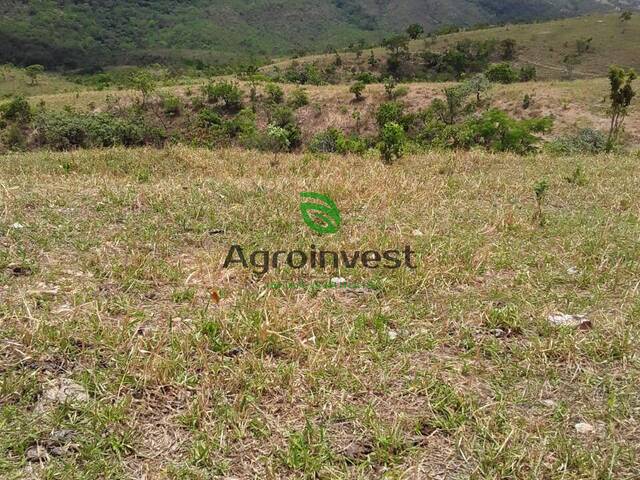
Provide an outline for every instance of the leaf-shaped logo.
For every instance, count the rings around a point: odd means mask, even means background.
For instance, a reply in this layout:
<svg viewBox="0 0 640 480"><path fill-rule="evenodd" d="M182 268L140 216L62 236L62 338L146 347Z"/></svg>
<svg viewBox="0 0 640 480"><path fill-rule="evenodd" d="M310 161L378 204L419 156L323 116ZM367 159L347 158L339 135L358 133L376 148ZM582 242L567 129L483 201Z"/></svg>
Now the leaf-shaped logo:
<svg viewBox="0 0 640 480"><path fill-rule="evenodd" d="M305 224L315 232L319 234L323 234L336 233L341 225L341 217L337 206L333 200L325 195L313 192L303 192L299 195L304 199L316 200L318 202L305 201L300 204L300 210Z"/></svg>

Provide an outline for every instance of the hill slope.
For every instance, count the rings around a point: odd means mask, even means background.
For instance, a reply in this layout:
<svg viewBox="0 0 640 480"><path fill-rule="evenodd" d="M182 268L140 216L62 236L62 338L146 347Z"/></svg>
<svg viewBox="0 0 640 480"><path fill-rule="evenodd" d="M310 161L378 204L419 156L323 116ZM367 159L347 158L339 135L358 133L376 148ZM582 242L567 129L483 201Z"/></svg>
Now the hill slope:
<svg viewBox="0 0 640 480"><path fill-rule="evenodd" d="M280 0L256 0L252 2L237 0L112 0L108 1L88 0L82 3L71 0L10 0L0 5L0 61L20 64L41 63L50 68L61 66L74 68L98 65L194 58L209 61L225 61L312 49L322 49L331 44L337 47L362 39L366 42L377 40L391 31L398 30L413 22L422 23L428 31L449 24L467 25L558 17L614 8L618 2L556 0L550 1L536 0L454 0L446 2L435 0L395 0L383 3L376 0L299 0L295 2ZM640 5L640 1L634 0L623 5Z"/></svg>
<svg viewBox="0 0 640 480"><path fill-rule="evenodd" d="M580 63L575 68L574 77L579 78L590 78L606 76L609 66L615 64L640 70L640 57L637 53L637 47L640 43L640 15L633 15L631 19L625 22L621 21L618 13L587 15L575 18L563 19L539 23L512 25L440 35L432 40L419 39L410 43L410 50L414 55L426 49L435 52L442 52L461 42L469 40L476 41L512 39L516 41L516 53L514 61L515 66L535 65L539 79L546 80L564 79L566 75L562 62L565 57L576 52L577 42L589 40L589 50L580 56ZM358 58L354 53L341 53L342 64L341 69L345 81L350 81L352 76L351 72L369 69L367 54ZM295 62L302 64L312 63L325 68L336 60L334 54L322 54L296 58ZM286 59L264 67L265 72L287 68L294 60ZM384 66L387 53L383 47L373 49L375 57L380 61L380 66Z"/></svg>

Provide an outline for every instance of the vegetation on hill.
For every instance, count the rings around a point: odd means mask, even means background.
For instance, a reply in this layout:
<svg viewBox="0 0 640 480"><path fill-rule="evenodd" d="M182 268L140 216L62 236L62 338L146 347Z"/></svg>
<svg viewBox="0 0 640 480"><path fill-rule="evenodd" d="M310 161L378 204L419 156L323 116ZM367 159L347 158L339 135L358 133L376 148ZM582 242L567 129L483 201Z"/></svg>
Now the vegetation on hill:
<svg viewBox="0 0 640 480"><path fill-rule="evenodd" d="M526 69L535 69L537 79L563 79L605 77L610 65L617 64L640 70L640 58L637 54L637 46L640 42L640 14L616 14L594 15L548 22L472 30L441 35L432 35L416 40L400 35L388 37L384 45L373 49L357 48L339 53L339 63L335 54L309 56L281 62L265 67L264 71L285 81L299 82L307 78L307 83L320 82L337 83L369 78L373 81L390 74L406 79L423 79L432 80L455 79L465 74L487 69L490 63L509 62L516 72Z"/></svg>
<svg viewBox="0 0 640 480"><path fill-rule="evenodd" d="M444 25L470 25L518 20L522 21L572 15L611 7L595 0L576 2L569 0L521 0L499 1L456 0L448 2L408 0L397 5L371 0L332 0L291 2L279 0L261 0L250 2L238 0L163 0L145 1L115 0L108 2L93 0L87 2L43 0L1 2L0 8L0 62L10 62L21 65L41 64L49 68L61 67L90 70L106 65L140 63L169 62L215 63L266 58L276 53L317 50L359 43L367 44L381 39L390 32L404 30L407 25L418 22L428 31L439 29Z"/></svg>

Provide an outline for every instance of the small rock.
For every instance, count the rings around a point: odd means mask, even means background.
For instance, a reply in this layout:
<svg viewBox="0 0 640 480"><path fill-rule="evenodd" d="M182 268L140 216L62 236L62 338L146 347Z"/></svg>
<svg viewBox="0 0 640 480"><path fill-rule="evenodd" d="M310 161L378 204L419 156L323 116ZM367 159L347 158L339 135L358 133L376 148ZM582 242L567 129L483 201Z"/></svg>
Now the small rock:
<svg viewBox="0 0 640 480"><path fill-rule="evenodd" d="M23 229L24 227L25 226L21 224L17 222L13 224L12 223L11 228L16 229Z"/></svg>
<svg viewBox="0 0 640 480"><path fill-rule="evenodd" d="M545 399L541 401L542 404L549 408L555 408L557 404L556 403L554 400L549 399Z"/></svg>
<svg viewBox="0 0 640 480"><path fill-rule="evenodd" d="M587 423L576 423L575 428L577 433L583 435L587 435L595 433L596 428L592 425Z"/></svg>
<svg viewBox="0 0 640 480"><path fill-rule="evenodd" d="M48 461L49 459L49 455L46 449L41 446L37 445L29 448L25 453L27 460L31 462L35 462Z"/></svg>
<svg viewBox="0 0 640 480"><path fill-rule="evenodd" d="M559 313L557 314L553 314L548 317L550 323L555 326L560 326L578 328L582 330L588 329L592 327L592 322L584 315L571 315Z"/></svg>
<svg viewBox="0 0 640 480"><path fill-rule="evenodd" d="M577 275L579 272L579 270L575 267L569 267L571 268L567 269L567 274L573 276Z"/></svg>
<svg viewBox="0 0 640 480"><path fill-rule="evenodd" d="M412 235L416 237L420 237L424 236L423 231L422 233L419 229L415 229L414 231L413 229Z"/></svg>
<svg viewBox="0 0 640 480"><path fill-rule="evenodd" d="M398 337L398 333L392 330L391 329L388 333L388 337L390 340L394 340Z"/></svg>
<svg viewBox="0 0 640 480"><path fill-rule="evenodd" d="M341 277L335 277L331 279L331 283L335 285L341 285L347 283L347 280Z"/></svg>
<svg viewBox="0 0 640 480"><path fill-rule="evenodd" d="M81 385L70 379L62 378L54 381L48 385L35 407L37 412L44 412L48 407L69 402L85 403L91 399L85 389Z"/></svg>

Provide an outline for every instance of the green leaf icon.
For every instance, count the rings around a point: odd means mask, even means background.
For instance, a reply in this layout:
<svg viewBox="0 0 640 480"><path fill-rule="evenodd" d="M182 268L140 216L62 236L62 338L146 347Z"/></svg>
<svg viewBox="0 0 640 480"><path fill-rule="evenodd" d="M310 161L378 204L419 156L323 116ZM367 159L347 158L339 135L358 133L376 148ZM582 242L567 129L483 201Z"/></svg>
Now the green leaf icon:
<svg viewBox="0 0 640 480"><path fill-rule="evenodd" d="M303 220L308 227L318 234L328 234L337 232L341 224L341 217L337 206L333 200L325 195L313 192L303 192L299 195L304 199L316 200L318 202L301 202L300 209Z"/></svg>

